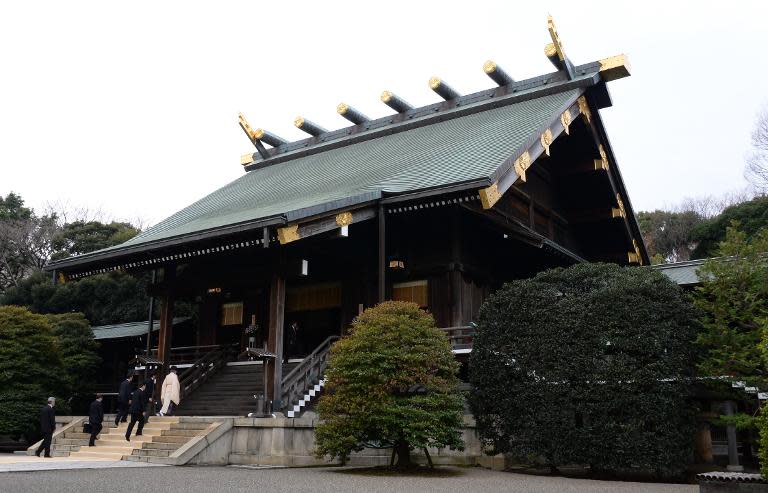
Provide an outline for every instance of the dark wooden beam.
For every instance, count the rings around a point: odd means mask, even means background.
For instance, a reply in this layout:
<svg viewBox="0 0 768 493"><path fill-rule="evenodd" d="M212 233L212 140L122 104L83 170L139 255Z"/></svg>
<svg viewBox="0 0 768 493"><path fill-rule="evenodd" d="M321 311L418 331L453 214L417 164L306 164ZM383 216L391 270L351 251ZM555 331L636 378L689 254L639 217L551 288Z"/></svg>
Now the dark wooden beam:
<svg viewBox="0 0 768 493"><path fill-rule="evenodd" d="M625 202L628 198L621 184L620 178L610 146L601 125L597 111L593 115L589 99L585 96L581 96L578 101L580 107L586 123L595 143L599 157L605 168L612 192L616 198L615 207L624 211L622 217L628 240L633 246L632 250L640 264L648 263L647 253L636 245L643 240L637 227L636 233L631 222L635 222L634 217L630 217L625 208Z"/></svg>
<svg viewBox="0 0 768 493"><path fill-rule="evenodd" d="M375 217L377 213L375 207L368 207L359 209L348 211L302 223L295 224L278 228L278 241L283 245L305 238L342 228L351 224L361 222Z"/></svg>
<svg viewBox="0 0 768 493"><path fill-rule="evenodd" d="M158 382L162 382L162 378L169 373L172 339L174 311L174 292L171 286L176 276L174 264L165 268L163 274L163 281L167 286L160 299L161 306L159 324L160 322L158 342L158 360L162 361L162 366L160 370L161 374L158 378Z"/></svg>
<svg viewBox="0 0 768 493"><path fill-rule="evenodd" d="M377 297L379 303L385 301L386 297L386 220L384 204L380 202L378 206L378 254L377 277Z"/></svg>
<svg viewBox="0 0 768 493"><path fill-rule="evenodd" d="M272 275L269 293L269 317L268 350L276 355L275 359L266 365L267 380L270 384L267 389L267 398L272 400L272 411L280 411L282 407L281 397L282 393L282 364L284 351L283 344L283 337L285 309L285 292L286 288L285 279L279 272Z"/></svg>
<svg viewBox="0 0 768 493"><path fill-rule="evenodd" d="M458 268L462 260L461 249L461 209L457 208L452 208L451 213L451 227L450 231L451 249L451 261L449 277L450 278L451 326L457 327L464 324L462 317L462 298L463 278L462 273Z"/></svg>

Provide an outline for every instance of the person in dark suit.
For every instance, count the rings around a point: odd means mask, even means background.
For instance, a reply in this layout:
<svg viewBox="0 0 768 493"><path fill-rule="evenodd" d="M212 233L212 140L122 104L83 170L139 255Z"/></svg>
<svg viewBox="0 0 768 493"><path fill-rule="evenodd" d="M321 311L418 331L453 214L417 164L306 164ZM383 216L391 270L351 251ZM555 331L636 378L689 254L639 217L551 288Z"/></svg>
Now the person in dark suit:
<svg viewBox="0 0 768 493"><path fill-rule="evenodd" d="M52 435L56 428L54 407L55 405L55 397L49 397L46 406L43 407L40 412L40 428L43 435L43 439L41 444L36 450L35 454L38 458L44 449L44 457L50 458L51 456L50 450L52 439Z"/></svg>
<svg viewBox="0 0 768 493"><path fill-rule="evenodd" d="M129 373L125 380L120 384L117 401L117 406L118 408L115 420L116 427L121 421L126 422L129 411L129 407L131 402L131 396L132 390L131 385L133 374Z"/></svg>
<svg viewBox="0 0 768 493"><path fill-rule="evenodd" d="M130 436L136 422L138 421L138 426L136 436L141 436L142 434L144 423L144 413L146 406L146 397L145 392L146 384L142 383L138 389L133 393L129 410L131 415L131 419L125 437L127 441L130 441Z"/></svg>
<svg viewBox="0 0 768 493"><path fill-rule="evenodd" d="M145 393L147 404L144 423L146 425L149 421L149 416L154 415L155 409L155 405L154 394L156 386L156 375L154 372L150 372L148 379L145 382L146 386Z"/></svg>
<svg viewBox="0 0 768 493"><path fill-rule="evenodd" d="M90 448L94 446L97 435L101 432L104 414L102 404L103 397L102 394L96 394L95 400L90 404L89 413L89 422L91 429L89 444Z"/></svg>

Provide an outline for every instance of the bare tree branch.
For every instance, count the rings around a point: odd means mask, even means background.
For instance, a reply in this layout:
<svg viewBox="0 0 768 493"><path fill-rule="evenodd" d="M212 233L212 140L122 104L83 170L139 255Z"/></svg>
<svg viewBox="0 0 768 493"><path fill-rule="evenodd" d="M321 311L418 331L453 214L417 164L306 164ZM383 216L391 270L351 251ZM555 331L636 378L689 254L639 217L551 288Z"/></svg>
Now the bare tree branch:
<svg viewBox="0 0 768 493"><path fill-rule="evenodd" d="M757 194L764 194L768 193L768 105L759 113L751 139L752 149L747 158L747 163L745 169L744 175Z"/></svg>

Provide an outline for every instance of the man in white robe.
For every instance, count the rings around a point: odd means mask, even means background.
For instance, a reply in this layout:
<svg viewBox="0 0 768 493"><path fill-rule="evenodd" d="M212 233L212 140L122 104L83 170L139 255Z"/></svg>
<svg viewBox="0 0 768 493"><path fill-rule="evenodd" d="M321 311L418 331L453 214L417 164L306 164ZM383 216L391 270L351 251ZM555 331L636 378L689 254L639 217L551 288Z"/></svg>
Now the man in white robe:
<svg viewBox="0 0 768 493"><path fill-rule="evenodd" d="M180 385L177 374L177 368L172 366L169 373L163 381L161 389L161 394L162 408L159 414L160 416L169 415L173 415L175 409L180 402Z"/></svg>

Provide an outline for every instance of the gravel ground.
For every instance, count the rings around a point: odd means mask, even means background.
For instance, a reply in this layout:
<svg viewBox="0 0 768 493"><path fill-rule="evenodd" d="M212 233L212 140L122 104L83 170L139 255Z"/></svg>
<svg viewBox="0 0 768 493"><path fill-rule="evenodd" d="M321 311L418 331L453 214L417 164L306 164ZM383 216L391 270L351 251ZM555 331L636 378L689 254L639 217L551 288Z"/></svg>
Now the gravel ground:
<svg viewBox="0 0 768 493"><path fill-rule="evenodd" d="M499 472L476 468L450 468L445 477L377 476L354 474L348 469L333 468L265 469L230 467L163 467L158 468L46 471L0 474L0 493L37 493L42 492L71 493L96 492L164 493L283 492L333 493L352 492L373 492L402 493L409 492L470 493L479 491L524 493L543 492L574 493L633 492L698 492L698 485L651 484L622 482L609 482L533 476Z"/></svg>

